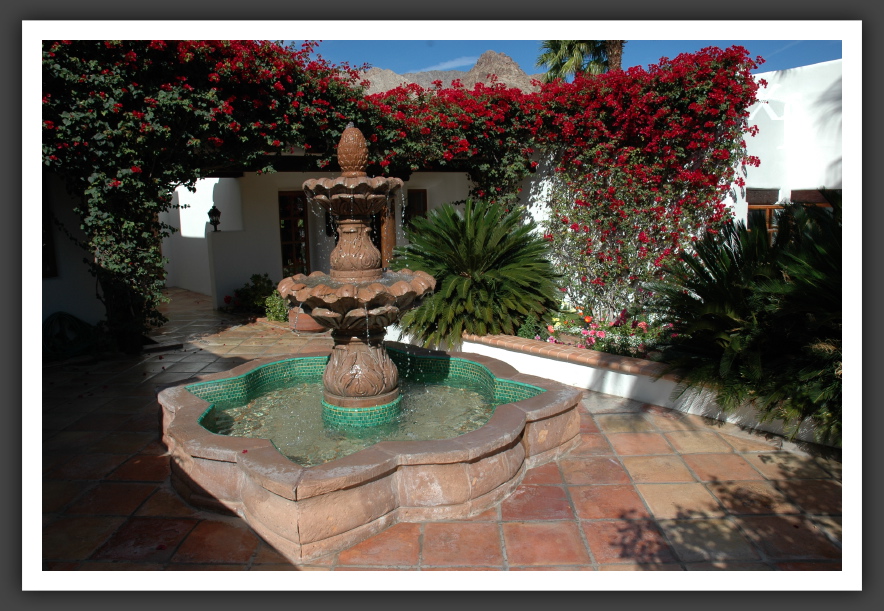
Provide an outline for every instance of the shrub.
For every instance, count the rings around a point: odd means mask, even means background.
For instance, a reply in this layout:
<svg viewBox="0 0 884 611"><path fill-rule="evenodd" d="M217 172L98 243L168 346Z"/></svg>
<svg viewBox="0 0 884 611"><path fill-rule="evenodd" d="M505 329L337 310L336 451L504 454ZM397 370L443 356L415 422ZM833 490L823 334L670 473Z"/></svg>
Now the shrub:
<svg viewBox="0 0 884 611"><path fill-rule="evenodd" d="M268 274L253 274L248 282L242 287L234 291L234 296L230 305L232 310L257 316L264 315L267 297L276 292L276 285L273 283Z"/></svg>
<svg viewBox="0 0 884 611"><path fill-rule="evenodd" d="M265 300L265 316L269 321L284 322L288 321L289 303L281 297L278 291L274 290Z"/></svg>
<svg viewBox="0 0 884 611"><path fill-rule="evenodd" d="M765 231L749 231L743 223L728 225L719 236L708 235L697 244L696 257L683 255L678 263L667 268L668 280L648 285L657 295L652 304L664 321L672 324L673 336L663 358L684 375L680 390L709 388L715 392L717 403L726 410L749 404L758 409L761 420L781 420L792 438L803 420L809 418L816 427L818 441L841 441L841 325L841 200L833 197L832 210L788 204L780 217L778 231L772 242Z"/></svg>
<svg viewBox="0 0 884 611"><path fill-rule="evenodd" d="M401 320L403 331L427 346L437 345L450 347L460 343L463 332L479 335L494 334L514 334L531 317L539 318L556 309L559 292L556 282L558 277L550 261L547 243L536 234L534 221L523 221L518 211L507 211L498 204L467 199L462 213L449 203L423 217L416 218L406 232L410 244L397 249L392 265L394 269L408 268L427 272L437 280L436 291L417 308L406 313Z"/></svg>

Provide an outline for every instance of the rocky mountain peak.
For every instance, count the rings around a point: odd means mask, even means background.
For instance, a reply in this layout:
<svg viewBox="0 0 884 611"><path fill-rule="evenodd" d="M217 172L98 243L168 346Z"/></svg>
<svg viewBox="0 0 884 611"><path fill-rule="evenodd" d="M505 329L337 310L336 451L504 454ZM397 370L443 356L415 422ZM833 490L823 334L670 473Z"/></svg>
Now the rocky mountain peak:
<svg viewBox="0 0 884 611"><path fill-rule="evenodd" d="M389 70L378 68L372 68L360 75L371 83L366 93L371 94L387 91L402 84L415 83L426 88L433 87L432 83L437 80L442 81L444 87L448 87L453 80L459 79L466 88L470 89L480 82L487 85L491 83L490 75L496 75L498 82L510 87L514 87L526 92L532 92L538 89L531 84L532 79L539 79L541 75L527 75L512 58L505 54L489 50L481 55L474 66L467 72L457 70L410 73L399 75Z"/></svg>

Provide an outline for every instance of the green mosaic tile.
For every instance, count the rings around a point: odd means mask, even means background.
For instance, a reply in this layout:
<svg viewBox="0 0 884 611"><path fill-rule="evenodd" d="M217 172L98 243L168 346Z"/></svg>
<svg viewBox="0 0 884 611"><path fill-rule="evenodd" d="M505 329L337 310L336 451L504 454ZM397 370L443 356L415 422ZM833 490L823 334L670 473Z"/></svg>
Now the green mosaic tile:
<svg viewBox="0 0 884 611"><path fill-rule="evenodd" d="M292 384L321 381L329 357L297 357L264 365L239 376L211 381L193 383L184 388L211 404L199 419L200 424L211 430L215 411L245 405L262 394L283 388ZM497 379L484 365L461 358L441 356L418 356L394 349L388 349L388 353L402 376L419 383L441 384L475 391L490 399L495 406L523 400L544 392L541 388L510 380ZM390 404L371 408L341 408L323 403L328 416L328 423L334 426L355 427L377 426L389 422L399 415L401 397Z"/></svg>

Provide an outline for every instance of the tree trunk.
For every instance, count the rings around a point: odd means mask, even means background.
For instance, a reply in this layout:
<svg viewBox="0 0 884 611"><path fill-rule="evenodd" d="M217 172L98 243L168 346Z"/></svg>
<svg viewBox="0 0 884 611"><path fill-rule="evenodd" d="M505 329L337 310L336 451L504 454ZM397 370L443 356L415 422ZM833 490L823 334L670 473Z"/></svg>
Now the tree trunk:
<svg viewBox="0 0 884 611"><path fill-rule="evenodd" d="M608 66L608 71L612 71L621 70L623 49L626 41L622 40L606 40L605 44Z"/></svg>

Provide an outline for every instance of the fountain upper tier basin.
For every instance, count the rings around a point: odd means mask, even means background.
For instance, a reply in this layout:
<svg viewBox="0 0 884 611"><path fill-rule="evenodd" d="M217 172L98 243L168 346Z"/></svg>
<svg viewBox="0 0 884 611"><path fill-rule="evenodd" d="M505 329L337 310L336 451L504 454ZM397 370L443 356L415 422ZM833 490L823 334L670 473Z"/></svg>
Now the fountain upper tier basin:
<svg viewBox="0 0 884 611"><path fill-rule="evenodd" d="M424 272L407 270L395 272L384 272L378 280L364 282L350 282L334 278L320 272L314 272L307 276L300 274L282 280L278 286L278 291L282 297L299 306L320 324L328 328L344 330L386 327L398 321L400 314L433 290L435 286L435 279Z"/></svg>
<svg viewBox="0 0 884 611"><path fill-rule="evenodd" d="M335 178L310 179L303 183L303 188L308 199L319 204L338 217L368 217L382 212L386 207L388 199L404 185L403 180L393 177L341 176Z"/></svg>

